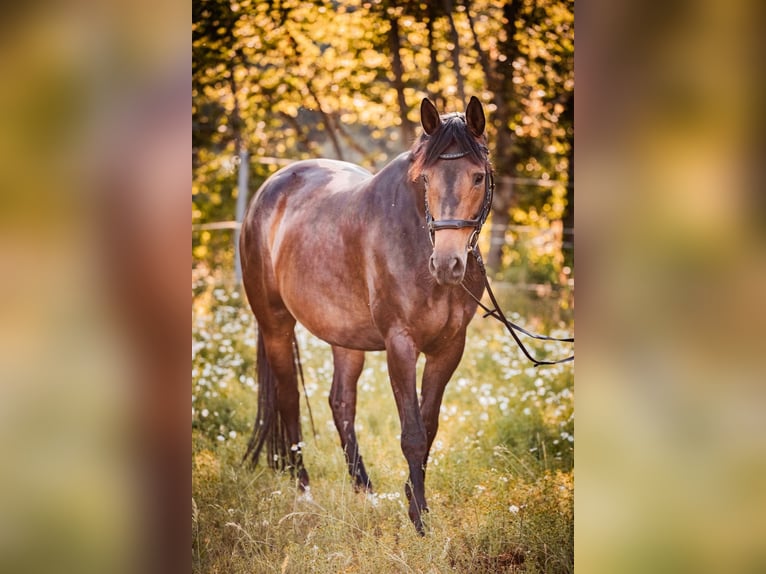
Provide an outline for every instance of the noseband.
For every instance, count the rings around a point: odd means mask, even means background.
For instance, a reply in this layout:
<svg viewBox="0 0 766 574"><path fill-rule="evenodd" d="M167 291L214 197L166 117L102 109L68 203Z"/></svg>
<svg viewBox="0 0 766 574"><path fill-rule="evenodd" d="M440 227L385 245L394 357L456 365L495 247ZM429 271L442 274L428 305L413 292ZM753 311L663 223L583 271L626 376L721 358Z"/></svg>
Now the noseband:
<svg viewBox="0 0 766 574"><path fill-rule="evenodd" d="M474 229L467 244L468 251L472 250L476 247L481 229L489 215L492 203L494 190L494 178L491 169L487 166L485 169L485 191L483 203L479 213L474 219L454 219L434 220L428 205L427 192L425 195L425 212L426 222L432 244L434 243L435 235L436 231L444 229L459 229L469 227ZM439 155L439 159L449 160L456 159L469 155L467 150L462 152L446 153ZM484 152L488 155L488 149L483 147Z"/></svg>

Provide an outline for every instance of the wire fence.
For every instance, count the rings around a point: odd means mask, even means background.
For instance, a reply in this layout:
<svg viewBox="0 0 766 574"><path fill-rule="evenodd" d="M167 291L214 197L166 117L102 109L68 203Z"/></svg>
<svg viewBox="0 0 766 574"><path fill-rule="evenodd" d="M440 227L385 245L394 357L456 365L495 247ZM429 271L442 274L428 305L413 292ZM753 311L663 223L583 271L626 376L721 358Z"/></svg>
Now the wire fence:
<svg viewBox="0 0 766 574"><path fill-rule="evenodd" d="M523 185L532 185L540 187L546 187L563 186L569 189L574 189L574 183L565 183L550 179L542 179L509 176L505 176L504 179L514 184ZM259 156L249 159L253 163L259 163L263 165L274 165L283 167L301 160L296 159L265 156Z"/></svg>
<svg viewBox="0 0 766 574"><path fill-rule="evenodd" d="M192 231L213 230L235 230L241 228L241 222L232 220L228 221L223 221L203 223L196 224L192 224ZM486 228L496 230L499 226L508 231L519 233L541 233L541 228L529 225L509 225L505 226L489 225ZM574 234L574 228L563 227L562 230L565 234Z"/></svg>
<svg viewBox="0 0 766 574"><path fill-rule="evenodd" d="M542 229L526 225L515 225L503 226L504 230L503 237L509 231L519 234L533 232L538 235L532 240L532 244L542 247L552 241L559 244L562 249L573 249L573 242L568 239L574 236L574 228L563 228L560 219L557 224L547 229ZM237 279L241 277L241 271L238 254L239 245L239 233L249 194L241 194L237 195L236 220L199 223L192 223L192 231L215 231L230 230L234 231L235 263ZM238 189L249 189L249 167L251 163L266 165L286 166L300 160L266 156L258 156L251 159L248 150L243 149L236 159L239 166L238 173ZM564 186L570 189L574 188L573 183L564 183L548 179L539 179L503 176L502 180L516 185L533 185L539 187L545 187ZM494 245L501 243L501 239L493 236L489 241ZM497 231L498 225L491 225L490 230Z"/></svg>

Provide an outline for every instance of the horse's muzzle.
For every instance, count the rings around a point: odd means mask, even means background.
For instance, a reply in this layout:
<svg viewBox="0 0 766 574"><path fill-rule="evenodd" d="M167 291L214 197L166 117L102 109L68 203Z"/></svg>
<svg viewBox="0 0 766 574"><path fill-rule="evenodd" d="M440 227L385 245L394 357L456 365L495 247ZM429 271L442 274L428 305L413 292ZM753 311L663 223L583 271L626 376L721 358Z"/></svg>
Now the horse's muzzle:
<svg viewBox="0 0 766 574"><path fill-rule="evenodd" d="M464 277L466 268L466 256L461 257L453 254L438 254L434 251L429 260L429 270L439 285L457 285L461 283Z"/></svg>

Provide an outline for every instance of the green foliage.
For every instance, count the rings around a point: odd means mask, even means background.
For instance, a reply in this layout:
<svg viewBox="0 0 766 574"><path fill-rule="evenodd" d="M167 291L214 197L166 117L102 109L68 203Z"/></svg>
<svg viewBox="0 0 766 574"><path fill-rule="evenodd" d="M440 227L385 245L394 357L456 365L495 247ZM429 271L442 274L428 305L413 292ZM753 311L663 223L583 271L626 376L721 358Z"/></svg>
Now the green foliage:
<svg viewBox="0 0 766 574"><path fill-rule="evenodd" d="M538 226L531 225L515 226L508 229L506 233L506 243L513 248L507 250L503 268L504 272L497 277L503 280L521 285L551 284L556 285L560 283L563 259L561 251L561 236L559 230L549 227L546 222L537 222Z"/></svg>
<svg viewBox="0 0 766 574"><path fill-rule="evenodd" d="M250 0L209 0L194 2L192 30L193 58L193 222L202 223L233 218L236 195L236 158L242 146L251 153L251 194L275 166L261 164L262 158L301 159L315 155L351 160L375 171L410 145L408 127L417 124L420 98L430 96L444 110L461 110L470 95L476 95L484 102L491 120L488 128L497 175L548 181L557 185L514 185L512 197L498 198L499 209L512 211L515 223L538 226L529 214L533 211L547 221L561 219L568 201L567 184L568 157L573 146L573 73L574 29L572 0L481 0L441 3L352 0L347 2L312 1L254 2ZM195 255L206 259L232 237L224 232L220 241L206 235L195 236ZM402 62L400 75L391 67L396 54Z"/></svg>
<svg viewBox="0 0 766 574"><path fill-rule="evenodd" d="M377 493L367 496L353 492L327 400L333 370L330 349L299 328L297 332L317 436L312 434L303 397L301 408L305 443L304 458L312 480L311 497L300 494L289 475L273 472L262 464L252 472L239 463L257 410L253 362L255 341L253 319L235 285L198 267L193 282L193 359L192 386L193 572L255 572L419 572L573 572L573 376L571 364L533 369L498 323L476 318L470 328L465 355L445 394L438 433L430 455L426 488L430 507L428 535L421 539L408 520L403 488L407 468L398 442L399 423L383 353L369 353L359 385L357 428L362 453ZM552 343L533 345L539 356L565 356L569 346Z"/></svg>

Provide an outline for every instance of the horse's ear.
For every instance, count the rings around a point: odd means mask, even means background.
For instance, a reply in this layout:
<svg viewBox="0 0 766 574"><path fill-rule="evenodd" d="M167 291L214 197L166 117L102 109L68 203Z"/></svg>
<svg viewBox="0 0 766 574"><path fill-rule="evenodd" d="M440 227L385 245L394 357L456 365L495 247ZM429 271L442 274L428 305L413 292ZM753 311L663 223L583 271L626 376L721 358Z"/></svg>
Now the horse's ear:
<svg viewBox="0 0 766 574"><path fill-rule="evenodd" d="M474 96L472 96L466 110L466 122L469 129L475 137L479 137L484 133L485 127L485 115L480 101Z"/></svg>
<svg viewBox="0 0 766 574"><path fill-rule="evenodd" d="M433 103L427 98L423 98L420 109L421 115L421 124L426 134L430 135L434 133L441 124L441 120L438 111Z"/></svg>

